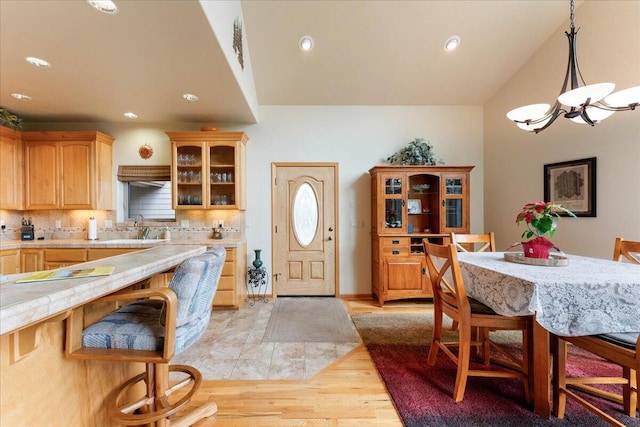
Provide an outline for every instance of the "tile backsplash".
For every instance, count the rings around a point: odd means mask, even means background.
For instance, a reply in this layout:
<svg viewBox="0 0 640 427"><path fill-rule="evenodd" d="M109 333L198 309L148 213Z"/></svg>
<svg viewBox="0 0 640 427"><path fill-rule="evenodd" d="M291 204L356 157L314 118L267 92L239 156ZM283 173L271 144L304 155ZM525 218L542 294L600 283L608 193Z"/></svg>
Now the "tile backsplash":
<svg viewBox="0 0 640 427"><path fill-rule="evenodd" d="M46 240L75 239L86 239L89 220L90 216L96 219L98 227L98 240L105 240L127 238L136 238L138 230L133 221L117 222L115 211L79 210L20 211L0 210L0 224L4 225L0 235L0 240L20 240L22 218L31 218L35 231L35 240L42 237ZM245 216L244 211L215 211L193 210L193 211L176 211L176 221L162 221L144 220L144 226L149 227L148 239L162 238L166 227L170 230L172 239L179 240L211 238L213 234L213 223L219 220L224 220L223 236L229 238L244 238Z"/></svg>

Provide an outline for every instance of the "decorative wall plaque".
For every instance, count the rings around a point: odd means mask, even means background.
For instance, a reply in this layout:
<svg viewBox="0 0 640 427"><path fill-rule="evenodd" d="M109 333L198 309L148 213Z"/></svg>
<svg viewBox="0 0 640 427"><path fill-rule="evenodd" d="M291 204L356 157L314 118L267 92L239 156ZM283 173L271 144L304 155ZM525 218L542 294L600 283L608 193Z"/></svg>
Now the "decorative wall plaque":
<svg viewBox="0 0 640 427"><path fill-rule="evenodd" d="M244 69L243 51L242 34L242 23L238 17L234 22L233 37L233 49L237 56L238 61L242 69Z"/></svg>

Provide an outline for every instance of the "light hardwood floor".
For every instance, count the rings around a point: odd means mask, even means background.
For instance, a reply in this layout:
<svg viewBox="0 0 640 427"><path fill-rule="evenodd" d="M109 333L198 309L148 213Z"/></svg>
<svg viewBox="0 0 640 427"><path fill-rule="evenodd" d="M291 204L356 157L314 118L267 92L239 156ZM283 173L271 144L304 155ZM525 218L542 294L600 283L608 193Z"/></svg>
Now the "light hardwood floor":
<svg viewBox="0 0 640 427"><path fill-rule="evenodd" d="M304 426L369 426L402 427L403 423L399 417L380 377L364 345L360 345L346 355L308 380L225 380L205 381L193 400L194 404L210 399L216 402L219 409L215 416L201 421L195 426L242 427L271 426L275 427ZM430 305L423 302L389 302L381 309L369 300L348 300L347 304L351 313L424 311Z"/></svg>

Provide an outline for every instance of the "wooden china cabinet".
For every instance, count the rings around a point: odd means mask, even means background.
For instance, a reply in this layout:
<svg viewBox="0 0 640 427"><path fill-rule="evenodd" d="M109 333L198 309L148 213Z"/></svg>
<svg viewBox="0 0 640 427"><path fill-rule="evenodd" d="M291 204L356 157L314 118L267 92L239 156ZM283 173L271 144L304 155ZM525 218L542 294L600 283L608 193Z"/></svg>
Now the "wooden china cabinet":
<svg viewBox="0 0 640 427"><path fill-rule="evenodd" d="M469 209L469 175L474 166L376 166L369 170L371 177L372 296L381 307L387 300L433 297L421 241L425 238L438 243L448 242L449 233L469 233L470 228Z"/></svg>
<svg viewBox="0 0 640 427"><path fill-rule="evenodd" d="M215 130L204 130L187 132L166 132L172 142L172 161L171 170L172 192L172 204L174 209L182 210L195 209L231 209L246 210L246 145L248 138L244 132L227 132Z"/></svg>

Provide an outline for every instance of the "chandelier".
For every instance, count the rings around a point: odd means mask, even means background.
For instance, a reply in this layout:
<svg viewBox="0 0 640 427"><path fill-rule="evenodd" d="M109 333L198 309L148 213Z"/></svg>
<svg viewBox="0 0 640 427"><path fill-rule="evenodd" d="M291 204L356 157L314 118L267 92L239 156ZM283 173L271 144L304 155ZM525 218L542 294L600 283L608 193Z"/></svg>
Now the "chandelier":
<svg viewBox="0 0 640 427"><path fill-rule="evenodd" d="M640 85L613 93L615 83L601 83L586 85L579 69L576 51L576 38L578 30L575 29L574 18L574 0L570 0L570 32L565 32L569 42L569 52L568 63L563 85L560 94L552 107L548 104L534 104L521 107L512 110L507 113L507 118L515 122L521 129L538 133L547 128L561 115L577 123L588 124L592 126L610 116L617 111L634 110L640 103Z"/></svg>

